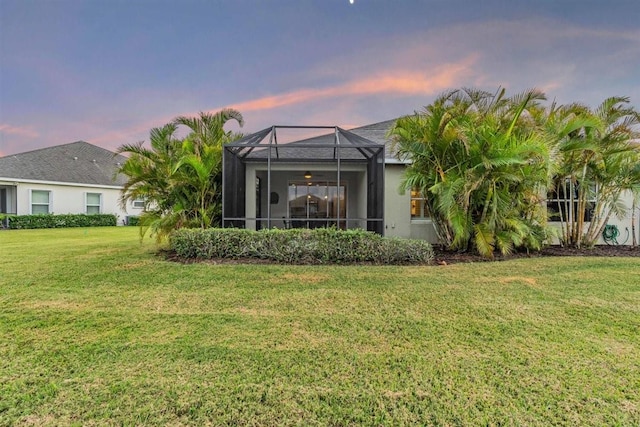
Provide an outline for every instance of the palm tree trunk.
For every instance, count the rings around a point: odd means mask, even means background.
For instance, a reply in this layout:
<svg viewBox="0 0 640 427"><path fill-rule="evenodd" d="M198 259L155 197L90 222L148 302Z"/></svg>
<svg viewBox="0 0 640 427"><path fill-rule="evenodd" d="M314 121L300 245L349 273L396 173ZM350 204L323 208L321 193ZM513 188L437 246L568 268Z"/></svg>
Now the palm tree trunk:
<svg viewBox="0 0 640 427"><path fill-rule="evenodd" d="M636 220L636 216L638 208L637 204L638 200L640 197L636 196L633 198L632 209L631 225L632 235L632 245L633 247L637 247L637 243L636 226L635 228Z"/></svg>
<svg viewBox="0 0 640 427"><path fill-rule="evenodd" d="M587 168L587 164L585 160L583 167L581 180L579 181L578 194L578 230L579 248L583 239L586 205L587 190L588 190L586 183Z"/></svg>
<svg viewBox="0 0 640 427"><path fill-rule="evenodd" d="M574 177L572 177L570 183L569 205L571 232L571 245L580 248L580 243L578 237L578 212L576 208L575 189Z"/></svg>

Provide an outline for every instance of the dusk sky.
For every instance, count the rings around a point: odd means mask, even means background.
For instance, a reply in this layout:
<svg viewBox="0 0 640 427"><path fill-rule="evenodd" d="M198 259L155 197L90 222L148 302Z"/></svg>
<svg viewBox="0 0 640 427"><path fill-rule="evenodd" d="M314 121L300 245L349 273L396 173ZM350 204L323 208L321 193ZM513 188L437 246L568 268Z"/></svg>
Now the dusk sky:
<svg viewBox="0 0 640 427"><path fill-rule="evenodd" d="M245 134L273 125L337 125L348 128L395 118L422 108L445 90L465 86L495 91L501 85L511 94L535 86L560 103L577 101L594 106L610 95L630 96L634 106L640 109L640 0L356 0L351 5L349 0L0 0L0 156L81 140L113 150L122 144L148 139L149 129L165 124L176 116L235 107L245 116Z"/></svg>

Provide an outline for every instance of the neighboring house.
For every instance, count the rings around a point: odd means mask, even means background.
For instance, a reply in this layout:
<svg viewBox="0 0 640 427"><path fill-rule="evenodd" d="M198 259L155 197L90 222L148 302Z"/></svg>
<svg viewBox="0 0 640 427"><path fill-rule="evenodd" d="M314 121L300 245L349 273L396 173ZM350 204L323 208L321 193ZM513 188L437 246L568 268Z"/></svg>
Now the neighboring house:
<svg viewBox="0 0 640 427"><path fill-rule="evenodd" d="M115 214L118 218L118 224L124 224L128 215L140 215L143 203L135 203L136 207L129 204L124 210L120 205L120 192L125 182L125 177L116 175L117 169L127 158L83 141L70 143L7 156L0 158L0 213L23 215L36 214Z"/></svg>
<svg viewBox="0 0 640 427"><path fill-rule="evenodd" d="M335 127L273 126L226 145L223 154L223 226L254 229L276 227L281 228L300 227L311 228L332 225L345 229L362 228L388 236L424 239L437 244L435 229L425 210L424 200L418 192L401 190L403 173L408 163L397 159L393 154L387 134L395 119L348 130ZM608 223L619 230L618 243L632 244L631 212L623 219L611 218ZM322 135L286 141L283 135L292 130L304 132L314 130ZM622 202L631 208L632 198L628 192ZM550 210L555 205L563 200L550 200ZM636 224L636 233L640 233L640 224ZM599 244L605 243L601 236Z"/></svg>

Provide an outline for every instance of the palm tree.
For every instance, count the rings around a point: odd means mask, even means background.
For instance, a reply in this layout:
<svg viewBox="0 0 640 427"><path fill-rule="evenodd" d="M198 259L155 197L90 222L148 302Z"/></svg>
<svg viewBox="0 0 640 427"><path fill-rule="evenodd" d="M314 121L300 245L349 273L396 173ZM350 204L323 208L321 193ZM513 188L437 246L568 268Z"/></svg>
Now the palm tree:
<svg viewBox="0 0 640 427"><path fill-rule="evenodd" d="M462 89L443 94L421 112L398 120L390 132L398 157L410 159L411 165L407 168L403 184L404 189L417 188L424 194L427 206L441 242L450 249L463 250L475 249L484 256L492 257L496 250L506 254L519 247L539 249L544 238L545 214L541 207L540 189L546 185L549 165L548 146L538 129L539 102L545 95L535 89L507 98L502 88L496 94L470 89Z"/></svg>
<svg viewBox="0 0 640 427"><path fill-rule="evenodd" d="M186 126L190 131L183 143L183 150L184 156L181 160L181 171L183 175L184 182L189 184L192 190L194 206L197 206L196 215L199 227L204 228L220 224L222 208L222 178L221 174L223 145L241 137L243 135L224 130L224 125L230 120L235 120L240 126L244 125L243 116L235 109L224 109L214 114L201 112L198 117L193 118L182 116L176 117L174 124Z"/></svg>
<svg viewBox="0 0 640 427"><path fill-rule="evenodd" d="M145 147L143 141L132 144L124 144L118 148L117 153L126 153L130 156L127 161L123 163L117 172L125 175L129 178L122 189L120 203L125 208L127 201L138 200L145 200L145 208L139 222L141 226L141 238L148 228L152 227L152 234L157 233L160 238L163 234L160 230L171 229L166 223L177 202L178 195L175 190L174 184L179 156L180 141L176 139L175 135L177 128L175 124L171 123L159 128L155 128L150 131L150 148ZM177 218L173 216L171 220L177 223Z"/></svg>
<svg viewBox="0 0 640 427"><path fill-rule="evenodd" d="M594 110L582 105L574 104L550 111L547 130L558 153L558 163L552 189L560 202L558 208L562 229L561 243L568 246L581 247L582 245L591 246L595 244L612 215L623 217L629 209L621 203L621 196L624 191L633 191L640 184L640 180L636 171L640 158L640 153L633 141L639 135L636 129L640 123L638 113L628 105L629 99L625 97L612 97L606 99Z"/></svg>
<svg viewBox="0 0 640 427"><path fill-rule="evenodd" d="M145 199L146 209L140 219L142 236L148 228L160 239L176 228L187 227L199 227L204 228L219 224L221 213L221 156L223 144L239 135L224 130L224 124L234 118L241 127L244 123L240 112L230 109L225 109L214 114L202 112L196 119L182 116L162 127L152 129L150 133L150 148L146 148L143 142L122 145L117 152L129 154L129 158L118 170L129 178L121 193L121 204L137 199ZM185 126L191 131L185 138L179 139L175 136L180 126Z"/></svg>

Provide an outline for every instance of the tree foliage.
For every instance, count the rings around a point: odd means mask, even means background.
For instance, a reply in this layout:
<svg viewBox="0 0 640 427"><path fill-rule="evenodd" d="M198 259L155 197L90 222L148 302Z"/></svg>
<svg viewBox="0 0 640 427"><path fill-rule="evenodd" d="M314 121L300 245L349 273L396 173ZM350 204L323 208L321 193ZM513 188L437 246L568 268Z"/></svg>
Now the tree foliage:
<svg viewBox="0 0 640 427"><path fill-rule="evenodd" d="M552 232L547 226L545 196L549 190L561 201L557 217L550 218L561 223L560 242L569 246L594 245L612 215L623 216L629 208L621 204L621 196L626 190L640 195L640 163L637 128L639 121L638 113L628 105L630 99L622 97L610 97L594 110L578 104L545 107L540 103L546 99L543 93L532 89L507 98L503 89L494 94L472 89L461 89L444 93L423 110L398 120L390 132L398 156L411 162L405 173L402 190L417 189L423 193L432 220L441 243L453 250L476 250L484 256L492 257L496 251L506 254L518 248L539 249Z"/></svg>
<svg viewBox="0 0 640 427"><path fill-rule="evenodd" d="M142 142L122 145L117 152L130 155L128 160L119 168L119 172L129 177L121 193L121 202L124 206L129 201L141 199L145 201L145 209L140 218L141 229L143 234L149 229L159 238L166 236L172 230L184 227L195 227L204 228L219 225L221 217L221 178L222 148L224 144L238 138L239 134L224 130L224 125L230 120L235 120L241 127L244 123L242 116L237 110L225 109L214 114L201 112L197 117L178 117L168 124L150 131L149 148ZM181 139L176 136L181 127L187 129L188 135Z"/></svg>
<svg viewBox="0 0 640 427"><path fill-rule="evenodd" d="M494 94L472 89L460 89L443 94L421 112L399 119L390 132L398 155L411 160L402 185L404 189L417 188L422 192L440 240L449 248L457 250L475 249L484 256L493 257L495 250L507 254L520 247L538 249L545 238L545 213L540 203L540 195L547 181L550 158L549 148L535 118L540 114L540 101L545 99L541 91L531 90L507 98L503 89Z"/></svg>
<svg viewBox="0 0 640 427"><path fill-rule="evenodd" d="M629 99L625 97L606 98L595 110L579 104L551 108L547 117L546 129L554 148L558 153L554 178L551 188L553 194L564 201L559 204L556 220L561 223L561 243L571 247L594 246L607 223L612 216L625 217L630 207L622 204L621 197L625 190L636 194L640 193L640 148L635 140L640 137L637 127L640 123L640 115L629 105Z"/></svg>

